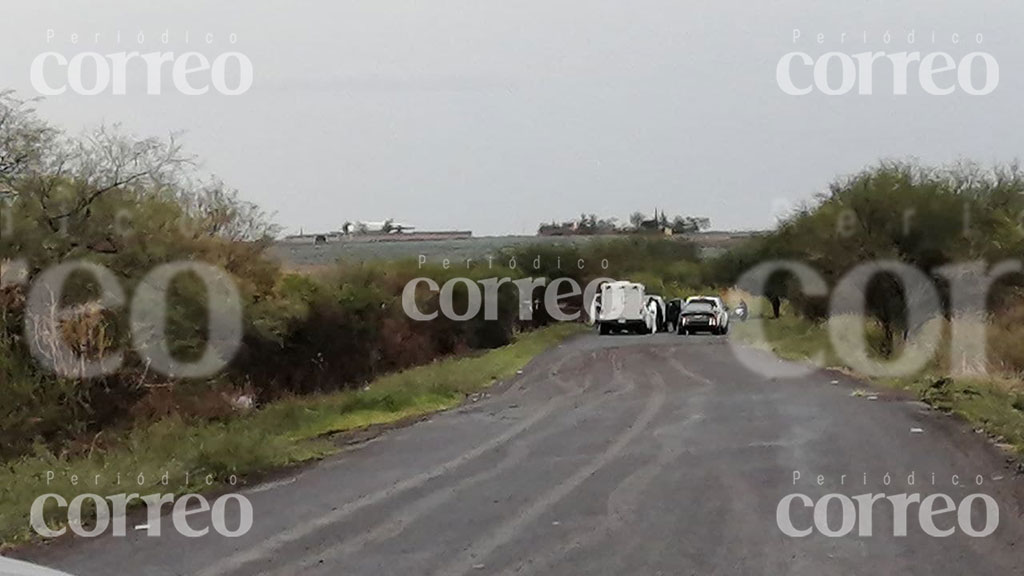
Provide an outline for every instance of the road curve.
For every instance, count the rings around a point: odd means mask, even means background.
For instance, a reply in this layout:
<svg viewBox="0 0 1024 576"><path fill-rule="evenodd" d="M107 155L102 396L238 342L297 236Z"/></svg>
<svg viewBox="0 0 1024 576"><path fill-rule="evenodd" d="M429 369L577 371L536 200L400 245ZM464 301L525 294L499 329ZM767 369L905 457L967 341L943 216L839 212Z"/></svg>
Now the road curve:
<svg viewBox="0 0 1024 576"><path fill-rule="evenodd" d="M1007 469L1006 459L969 427L908 400L881 393L876 401L850 394L864 383L823 371L792 379L769 378L739 366L724 338L662 335L644 337L587 335L570 341L536 359L518 378L499 387L488 398L393 432L284 479L245 491L255 510L252 532L236 540L213 536L190 540L166 530L159 539L142 534L65 544L26 552L30 559L81 576L138 575L463 575L781 574L804 575L1024 575L1024 482ZM943 539L925 534L912 512L907 536L894 536L892 506L875 505L871 535L787 537L777 523L778 502L791 493L803 493L816 502L827 494L948 494L957 504L971 493L985 493L999 505L998 529L987 537L971 537L959 529ZM810 511L793 506L793 523L801 529L813 526ZM838 529L843 517L836 501L829 514L831 529ZM935 522L943 528L956 527L955 513ZM977 505L971 518L979 529L986 519ZM779 361L759 351L765 366Z"/></svg>

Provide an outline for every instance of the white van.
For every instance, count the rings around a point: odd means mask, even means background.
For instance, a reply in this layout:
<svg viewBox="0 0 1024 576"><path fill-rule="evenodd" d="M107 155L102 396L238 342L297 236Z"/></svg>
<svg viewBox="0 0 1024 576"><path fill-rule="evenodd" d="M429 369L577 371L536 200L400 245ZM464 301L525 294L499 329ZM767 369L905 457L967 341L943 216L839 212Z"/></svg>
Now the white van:
<svg viewBox="0 0 1024 576"><path fill-rule="evenodd" d="M605 335L614 332L625 331L648 334L656 331L656 317L649 306L644 284L625 281L603 283L599 294L595 300L596 313L595 317L601 334Z"/></svg>

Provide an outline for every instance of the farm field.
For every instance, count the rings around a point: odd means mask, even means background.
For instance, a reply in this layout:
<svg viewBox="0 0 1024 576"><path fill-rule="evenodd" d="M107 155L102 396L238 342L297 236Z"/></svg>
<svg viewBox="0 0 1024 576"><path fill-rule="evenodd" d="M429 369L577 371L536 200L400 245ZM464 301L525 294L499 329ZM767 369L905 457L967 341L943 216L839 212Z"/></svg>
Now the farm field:
<svg viewBox="0 0 1024 576"><path fill-rule="evenodd" d="M457 263L469 258L477 260L498 256L503 249L534 245L580 245L618 236L492 236L461 239L432 240L411 242L372 242L344 240L316 246L312 242L286 241L276 242L270 253L288 268L297 269L327 265L342 261L349 262L414 259L424 255L429 262L438 263L445 258ZM704 257L714 256L753 234L748 232L707 232L686 237L700 244Z"/></svg>

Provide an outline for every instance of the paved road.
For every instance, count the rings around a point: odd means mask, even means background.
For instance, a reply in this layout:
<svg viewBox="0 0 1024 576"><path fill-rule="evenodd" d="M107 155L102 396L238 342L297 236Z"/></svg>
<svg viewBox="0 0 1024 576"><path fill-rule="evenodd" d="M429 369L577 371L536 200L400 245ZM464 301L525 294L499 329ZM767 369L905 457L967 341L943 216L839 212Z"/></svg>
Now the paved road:
<svg viewBox="0 0 1024 576"><path fill-rule="evenodd" d="M1024 574L1023 482L1006 469L1005 458L965 426L915 403L882 394L877 401L851 395L858 382L823 371L792 379L774 379L738 366L725 340L714 337L589 337L575 339L537 359L522 375L481 401L381 437L322 464L248 492L256 513L254 529L242 539L206 538L187 542L183 537L104 539L50 549L35 559L82 576L139 575L459 575L464 574L709 575L1009 575ZM936 538L924 534L912 504L907 537L892 536L893 511L886 501L875 504L871 537L785 536L777 525L776 511L781 498L799 491L816 501L826 494L946 493L958 503L975 491L990 495L999 505L999 527L990 537L971 538L958 529L952 537ZM812 526L811 511L796 505L792 518L799 529ZM840 503L834 501L829 516L832 530L841 527ZM979 502L972 517L978 530L986 521ZM956 525L955 513L937 519L940 529ZM788 366L762 353L763 366ZM915 486L906 485L909 473L915 472ZM965 486L951 485L955 473ZM794 487L794 470L803 475ZM972 486L979 474L985 484Z"/></svg>

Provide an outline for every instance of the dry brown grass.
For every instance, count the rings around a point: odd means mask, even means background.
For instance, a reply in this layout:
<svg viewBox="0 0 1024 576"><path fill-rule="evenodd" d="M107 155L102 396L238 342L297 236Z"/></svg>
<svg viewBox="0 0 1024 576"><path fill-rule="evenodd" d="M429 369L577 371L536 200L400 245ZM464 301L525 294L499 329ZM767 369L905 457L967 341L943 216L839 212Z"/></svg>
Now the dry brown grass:
<svg viewBox="0 0 1024 576"><path fill-rule="evenodd" d="M994 365L993 368L1000 372L1015 375L1024 379L1024 302L1020 302L1006 308L995 315L991 324L989 342L990 358Z"/></svg>
<svg viewBox="0 0 1024 576"><path fill-rule="evenodd" d="M110 353L116 346L110 319L106 315L104 308L99 303L89 303L62 310L55 297L41 314L27 313L26 322L31 324L34 337L29 344L58 374L74 379L89 377L86 366L89 359L100 361L110 358Z"/></svg>

